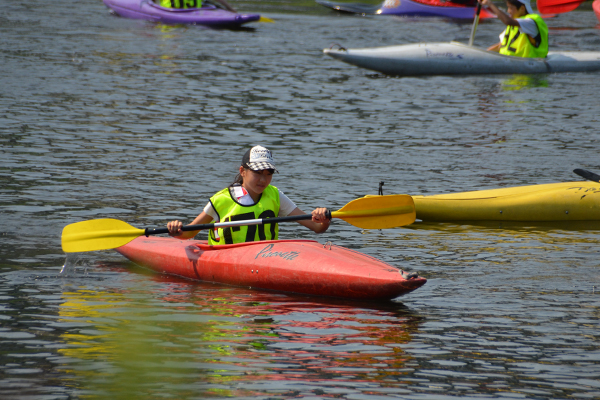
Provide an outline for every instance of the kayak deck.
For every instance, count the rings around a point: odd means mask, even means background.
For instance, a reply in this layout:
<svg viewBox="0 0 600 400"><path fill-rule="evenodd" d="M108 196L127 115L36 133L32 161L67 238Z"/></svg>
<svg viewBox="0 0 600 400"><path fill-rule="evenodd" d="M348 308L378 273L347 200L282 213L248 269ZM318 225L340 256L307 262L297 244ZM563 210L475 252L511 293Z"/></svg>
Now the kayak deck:
<svg viewBox="0 0 600 400"><path fill-rule="evenodd" d="M254 242L219 246L212 246L203 241L155 237L140 237L116 250L135 263L159 272L180 276L190 279L230 285L313 295L372 300L392 299L415 290L427 282L415 273L410 274L375 258L343 247L306 240L285 240Z"/></svg>
<svg viewBox="0 0 600 400"><path fill-rule="evenodd" d="M481 220L524 221L600 221L600 183L594 182L564 182L556 183L447 194L426 196L413 196L416 209L417 218L424 221L477 221Z"/></svg>
<svg viewBox="0 0 600 400"><path fill-rule="evenodd" d="M550 52L546 58L524 58L504 55L456 42L446 43L422 43L368 48L348 49L342 47L323 49L324 54L349 64L394 76L447 75L495 74L528 74L562 72L583 72L600 70L600 52Z"/></svg>

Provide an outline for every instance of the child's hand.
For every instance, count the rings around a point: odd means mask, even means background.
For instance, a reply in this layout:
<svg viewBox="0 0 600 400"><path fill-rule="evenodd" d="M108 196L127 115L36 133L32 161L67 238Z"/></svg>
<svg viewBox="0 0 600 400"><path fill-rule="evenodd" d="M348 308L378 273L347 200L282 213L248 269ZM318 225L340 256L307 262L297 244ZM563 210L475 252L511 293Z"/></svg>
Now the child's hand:
<svg viewBox="0 0 600 400"><path fill-rule="evenodd" d="M183 225L181 221L175 220L176 221L172 221L168 222L167 227L170 236L178 236L182 234L182 230L181 229Z"/></svg>
<svg viewBox="0 0 600 400"><path fill-rule="evenodd" d="M316 209L312 211L312 220L317 223L329 223L330 221L328 217L327 216L327 208L316 208Z"/></svg>

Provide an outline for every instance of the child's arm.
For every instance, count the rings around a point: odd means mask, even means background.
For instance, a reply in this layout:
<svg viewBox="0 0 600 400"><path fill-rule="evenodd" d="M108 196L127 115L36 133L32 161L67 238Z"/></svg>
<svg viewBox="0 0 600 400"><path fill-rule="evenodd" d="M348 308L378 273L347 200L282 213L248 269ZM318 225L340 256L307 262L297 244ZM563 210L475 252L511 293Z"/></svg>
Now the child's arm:
<svg viewBox="0 0 600 400"><path fill-rule="evenodd" d="M518 22L507 14L499 9L491 0L477 0L484 6L485 6L501 20L505 25L515 26L519 26Z"/></svg>
<svg viewBox="0 0 600 400"><path fill-rule="evenodd" d="M487 49L488 51L499 52L501 47L501 43L497 43L497 44L491 46Z"/></svg>

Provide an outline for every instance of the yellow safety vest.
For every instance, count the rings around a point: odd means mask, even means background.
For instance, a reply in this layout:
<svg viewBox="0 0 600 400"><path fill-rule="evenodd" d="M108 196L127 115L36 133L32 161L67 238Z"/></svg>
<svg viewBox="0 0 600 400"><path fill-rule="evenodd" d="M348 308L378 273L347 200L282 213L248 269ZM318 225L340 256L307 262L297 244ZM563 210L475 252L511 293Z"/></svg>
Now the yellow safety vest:
<svg viewBox="0 0 600 400"><path fill-rule="evenodd" d="M263 192L258 202L253 205L240 205L232 196L228 187L223 189L210 198L210 202L217 213L219 217L219 222L224 222L276 217L279 213L280 205L279 192L276 187L269 185ZM208 242L212 245L230 244L266 240L278 240L278 224L263 224L255 225L234 227L218 228L216 236L214 230L210 230Z"/></svg>
<svg viewBox="0 0 600 400"><path fill-rule="evenodd" d="M520 18L529 18L535 20L539 33L535 39L536 45L532 44L527 35L521 33L518 26L507 26L499 53L505 55L521 57L544 58L548 55L548 27L542 18L536 14L528 14Z"/></svg>
<svg viewBox="0 0 600 400"><path fill-rule="evenodd" d="M201 8L202 4L202 0L160 0L160 6L167 8L187 9L190 8Z"/></svg>

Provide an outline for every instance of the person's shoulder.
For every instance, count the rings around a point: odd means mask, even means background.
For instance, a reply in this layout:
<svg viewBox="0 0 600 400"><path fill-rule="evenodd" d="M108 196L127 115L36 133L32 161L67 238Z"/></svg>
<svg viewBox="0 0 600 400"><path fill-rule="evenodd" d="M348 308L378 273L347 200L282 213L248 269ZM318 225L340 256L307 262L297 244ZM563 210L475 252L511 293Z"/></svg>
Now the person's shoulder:
<svg viewBox="0 0 600 400"><path fill-rule="evenodd" d="M286 196L285 194L281 189L275 188L279 194L280 196L285 197L287 198L287 194Z"/></svg>
<svg viewBox="0 0 600 400"><path fill-rule="evenodd" d="M530 34L534 34L538 31L537 24L537 19L534 17L530 18L530 14L523 17L518 18L517 21L523 33Z"/></svg>
<svg viewBox="0 0 600 400"><path fill-rule="evenodd" d="M287 196L280 190L278 188L279 202L280 207L279 212L279 216L286 216L290 214L293 210L297 208L296 204Z"/></svg>
<svg viewBox="0 0 600 400"><path fill-rule="evenodd" d="M225 195L230 195L230 188L232 187L227 187L215 193L211 198L214 198L219 197Z"/></svg>
<svg viewBox="0 0 600 400"><path fill-rule="evenodd" d="M543 18L538 14L532 13L534 14L528 14L524 16L519 18L520 20L525 21L534 22L538 23L541 22L545 24L545 22Z"/></svg>
<svg viewBox="0 0 600 400"><path fill-rule="evenodd" d="M276 189L280 199L280 201L288 201L293 203L292 201L282 190L275 187L274 188Z"/></svg>

